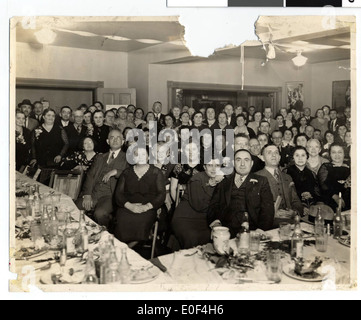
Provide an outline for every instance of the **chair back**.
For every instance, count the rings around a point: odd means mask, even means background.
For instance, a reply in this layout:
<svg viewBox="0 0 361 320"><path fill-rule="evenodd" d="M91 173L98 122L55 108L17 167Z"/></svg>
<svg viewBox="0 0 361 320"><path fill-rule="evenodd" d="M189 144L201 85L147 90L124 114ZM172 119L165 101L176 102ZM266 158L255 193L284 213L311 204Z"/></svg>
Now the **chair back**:
<svg viewBox="0 0 361 320"><path fill-rule="evenodd" d="M68 195L71 199L75 200L77 199L81 189L83 177L83 171L56 170L53 174L53 181L50 185L51 187L61 193Z"/></svg>

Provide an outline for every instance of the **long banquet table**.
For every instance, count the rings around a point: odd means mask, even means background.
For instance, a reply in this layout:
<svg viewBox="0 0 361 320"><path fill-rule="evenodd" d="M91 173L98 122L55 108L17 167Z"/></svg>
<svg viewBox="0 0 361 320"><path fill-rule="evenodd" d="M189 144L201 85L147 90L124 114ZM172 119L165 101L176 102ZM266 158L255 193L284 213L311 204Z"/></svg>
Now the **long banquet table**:
<svg viewBox="0 0 361 320"><path fill-rule="evenodd" d="M304 253L307 258L312 258L318 256L324 259L323 270L329 274L322 282L307 282L297 280L283 274L280 284L272 284L267 281L262 263L244 276L248 281L233 281L222 277L212 263L202 258L199 248L189 249L158 257L158 261L168 270L162 271L131 249L127 248L127 257L132 267L141 268L155 267L157 271L157 275L152 281L134 284L106 285L60 284L44 284L42 278L57 268L58 263L54 263L49 270L40 270L49 262L35 262L35 261L54 257L54 252L50 250L37 259L21 260L16 260L14 253L22 248L31 247L34 243L29 239L20 240L15 238L16 206L13 206L12 216L10 247L10 270L18 275L17 280L12 280L10 284L10 291L29 291L34 286L43 291L69 292L102 291L112 292L117 291L128 291L137 292L144 291L232 291L255 290L269 291L278 290L332 290L336 289L343 290L351 290L356 288L356 280L353 273L354 267L352 261L356 258L350 253L354 250L342 245L335 239L329 237L327 252L323 253L317 252L314 246L308 246L304 248ZM61 193L61 206L67 209L75 221L79 219L79 211L70 197ZM19 183L32 185L39 184L40 193L47 193L54 190L36 182L30 178L17 172L16 179ZM279 241L278 230L272 230L266 233L272 237L272 241ZM115 239L115 246L120 258L120 249L128 246ZM310 224L302 223L302 228L309 231ZM74 261L69 263L75 269L80 268ZM97 245L89 244L89 249L94 250ZM84 270L80 269L80 277ZM86 217L87 222L90 222L90 218ZM108 231L104 231L105 236Z"/></svg>

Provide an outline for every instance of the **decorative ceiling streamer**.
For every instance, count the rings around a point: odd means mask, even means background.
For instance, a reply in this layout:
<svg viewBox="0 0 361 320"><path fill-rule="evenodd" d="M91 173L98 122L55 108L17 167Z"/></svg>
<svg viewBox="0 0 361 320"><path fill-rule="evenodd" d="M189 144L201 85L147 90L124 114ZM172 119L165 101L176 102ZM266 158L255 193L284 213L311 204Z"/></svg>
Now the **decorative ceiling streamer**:
<svg viewBox="0 0 361 320"><path fill-rule="evenodd" d="M182 40L180 39L167 42L159 41L161 40L151 39L130 39L128 38L115 35L101 35L89 32L81 31L77 31L59 28L45 28L47 29L42 29L36 33L34 34L38 34L41 36L39 37L37 36L39 42L46 43L46 44L50 43L49 41L43 42L45 41L40 41L44 39L43 35L47 33L48 34L54 33L54 31L64 32L73 34L85 37L102 37L110 40L119 41L136 41L140 43L148 44L152 44L169 43L176 45L182 45L184 44ZM52 35L53 42L54 41L56 36Z"/></svg>

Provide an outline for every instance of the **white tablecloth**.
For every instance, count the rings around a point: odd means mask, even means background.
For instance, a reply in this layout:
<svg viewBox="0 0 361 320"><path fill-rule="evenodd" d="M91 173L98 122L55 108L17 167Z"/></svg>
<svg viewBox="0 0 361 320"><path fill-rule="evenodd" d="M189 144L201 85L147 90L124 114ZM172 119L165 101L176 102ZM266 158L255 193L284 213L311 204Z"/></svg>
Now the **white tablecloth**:
<svg viewBox="0 0 361 320"><path fill-rule="evenodd" d="M274 290L329 290L342 289L349 290L353 288L356 281L352 281L351 270L351 249L340 244L334 239L330 238L328 242L328 248L326 253L317 252L314 246L305 247L304 254L308 259L319 256L324 259L323 270L329 277L322 282L314 283L299 281L284 275L280 284L267 284L262 281L266 279L261 265L254 271L249 273L244 277L253 279L261 282L235 284L225 280L220 276L212 263L203 259L199 253L195 253L197 249L190 249L159 257L159 261L167 268L167 272L159 272L159 276L150 282L141 284L107 285L43 285L40 280L45 271L33 270L47 264L45 263L34 263L30 261L19 261L11 258L10 270L18 274L18 279L11 282L11 291L29 291L29 285L34 284L40 289L46 291L112 291L144 291L211 291ZM146 260L134 251L128 248L127 253L130 264L137 267L150 266L150 262ZM62 194L61 199L62 206L71 208L73 218L78 219L79 211L70 197ZM31 246L31 240L15 240L13 231L11 242L11 254L22 247ZM17 179L34 185L34 181L17 172ZM127 244L115 240L116 251L120 256L120 249ZM278 230L269 231L273 241L278 241ZM45 193L53 190L40 184L40 192ZM38 258L45 259L54 254L52 251ZM307 230L311 226L303 223L302 227Z"/></svg>

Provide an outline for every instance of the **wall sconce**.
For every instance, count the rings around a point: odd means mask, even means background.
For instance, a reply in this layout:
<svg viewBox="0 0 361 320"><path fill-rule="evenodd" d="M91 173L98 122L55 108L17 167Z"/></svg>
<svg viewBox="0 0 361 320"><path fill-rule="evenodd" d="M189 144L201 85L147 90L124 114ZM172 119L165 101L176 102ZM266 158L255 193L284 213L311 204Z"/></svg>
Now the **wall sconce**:
<svg viewBox="0 0 361 320"><path fill-rule="evenodd" d="M297 51L297 56L294 58L292 60L295 66L300 67L304 66L308 60L308 58L307 58L303 56L302 57L302 53L300 50L298 53Z"/></svg>
<svg viewBox="0 0 361 320"><path fill-rule="evenodd" d="M57 35L57 34L50 29L48 28L44 28L34 33L39 43L44 44L50 44L54 42Z"/></svg>

